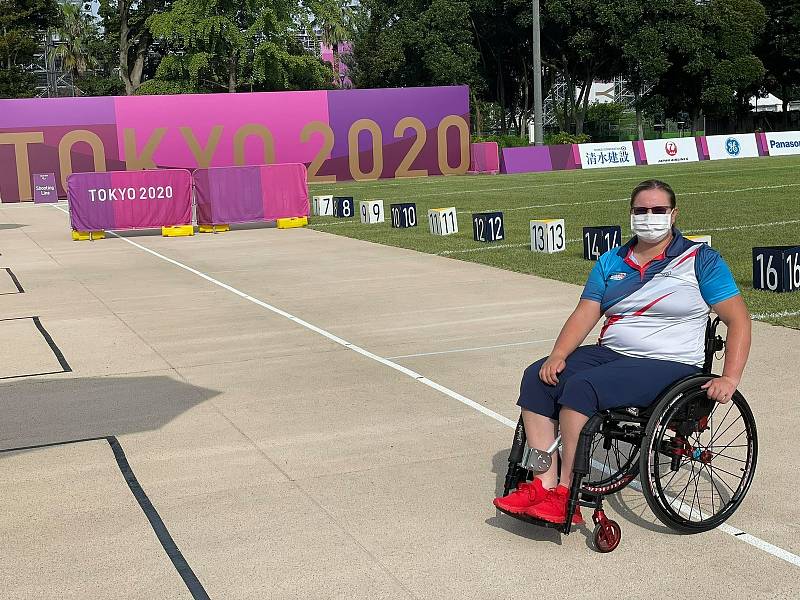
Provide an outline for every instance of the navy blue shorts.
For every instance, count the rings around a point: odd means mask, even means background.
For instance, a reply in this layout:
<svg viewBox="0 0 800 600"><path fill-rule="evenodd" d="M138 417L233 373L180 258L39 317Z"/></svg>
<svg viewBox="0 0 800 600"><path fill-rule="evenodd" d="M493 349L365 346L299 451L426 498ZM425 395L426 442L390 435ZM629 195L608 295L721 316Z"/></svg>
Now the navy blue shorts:
<svg viewBox="0 0 800 600"><path fill-rule="evenodd" d="M539 379L539 371L546 358L537 361L526 369L522 379L518 404L522 408L555 419L558 415L561 406L566 406L587 416L591 416L600 410L624 407L646 407L656 400L657 396L672 383L682 378L700 371L699 367L671 361L630 357L598 345L578 347L566 360L566 367L558 377L560 382L555 386L548 385Z"/></svg>

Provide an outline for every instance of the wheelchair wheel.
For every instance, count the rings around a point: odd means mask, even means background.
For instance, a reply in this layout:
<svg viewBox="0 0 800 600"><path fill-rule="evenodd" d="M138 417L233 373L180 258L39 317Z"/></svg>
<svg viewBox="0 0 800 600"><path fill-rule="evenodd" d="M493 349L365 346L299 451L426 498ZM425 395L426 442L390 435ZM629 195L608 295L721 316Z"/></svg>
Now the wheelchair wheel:
<svg viewBox="0 0 800 600"><path fill-rule="evenodd" d="M643 493L653 513L667 526L682 533L697 533L713 529L729 518L741 503L749 488L755 472L757 457L757 433L752 411L743 396L737 391L728 403L721 404L709 399L701 386L714 377L702 375L680 383L665 395L654 409L646 428L639 460Z"/></svg>
<svg viewBox="0 0 800 600"><path fill-rule="evenodd" d="M605 524L601 523L597 523L593 532L593 540L595 549L601 553L607 553L611 552L617 548L621 540L621 529L617 522L609 519Z"/></svg>
<svg viewBox="0 0 800 600"><path fill-rule="evenodd" d="M581 492L596 495L609 495L617 492L625 487L638 475L639 469L640 434L637 440L636 436L626 439L612 432L610 422L605 422L592 441L590 457L590 471L581 485Z"/></svg>

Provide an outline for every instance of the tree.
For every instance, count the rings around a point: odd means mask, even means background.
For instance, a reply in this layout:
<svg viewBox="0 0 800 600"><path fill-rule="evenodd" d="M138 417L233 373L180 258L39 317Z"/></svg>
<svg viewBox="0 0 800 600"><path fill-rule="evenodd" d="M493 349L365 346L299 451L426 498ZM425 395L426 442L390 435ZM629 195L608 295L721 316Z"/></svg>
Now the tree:
<svg viewBox="0 0 800 600"><path fill-rule="evenodd" d="M56 56L60 57L64 70L70 74L74 88L78 79L85 75L89 67L97 63L91 51L91 41L96 32L94 23L90 16L85 13L82 6L70 3L65 3L60 6L61 14L61 24L58 31L60 42L55 51Z"/></svg>
<svg viewBox="0 0 800 600"><path fill-rule="evenodd" d="M311 14L309 25L313 32L319 30L321 34L321 40L323 44L330 47L333 53L333 63L334 83L337 87L341 87L340 73L339 46L342 42L352 41L354 12L350 0L306 0L305 5Z"/></svg>
<svg viewBox="0 0 800 600"><path fill-rule="evenodd" d="M623 48L625 41L637 27L638 3L634 0L544 0L542 7L542 35L544 62L552 67L561 77L566 84L567 91L562 109L565 129L574 122L576 135L582 133L584 119L588 108L591 85L595 80L608 80L624 71Z"/></svg>
<svg viewBox="0 0 800 600"><path fill-rule="evenodd" d="M98 12L106 35L115 37L117 41L119 76L125 87L125 93L129 95L134 94L142 83L153 43L153 38L146 24L147 19L154 14L165 9L171 4L171 0L99 0L100 4Z"/></svg>
<svg viewBox="0 0 800 600"><path fill-rule="evenodd" d="M333 78L329 69L316 57L305 52L297 39L294 21L300 5L292 0L269 2L262 0L176 0L168 11L152 15L147 21L150 33L169 50L160 62L153 79L142 85L138 93L195 93L227 91L234 92L241 88L253 91L266 90L311 89L323 87Z"/></svg>
<svg viewBox="0 0 800 600"><path fill-rule="evenodd" d="M662 99L666 113L673 114L684 111L690 114L693 135L702 121L703 114L722 116L728 115L749 98L748 88L759 82L765 71L761 62L752 52L766 19L764 8L757 0L711 0L705 4L697 4L692 0L672 0L672 4L682 17L675 22L671 32L673 42L669 50L669 68L661 78L655 91Z"/></svg>
<svg viewBox="0 0 800 600"><path fill-rule="evenodd" d="M478 71L484 83L477 91L485 99L497 107L501 134L506 134L512 126L518 135L523 135L531 114L533 93L531 31L532 21L531 4L529 0L509 0L503 3L492 0L472 0L470 18L475 46L479 53ZM483 116L479 111L481 104L473 92L473 104L476 108L476 120L480 126ZM545 89L550 88L546 82Z"/></svg>
<svg viewBox="0 0 800 600"><path fill-rule="evenodd" d="M764 88L782 99L784 114L787 110L788 104L795 94L800 93L800 31L800 0L760 0L765 8L767 19L766 26L756 49L756 53L763 63L766 70Z"/></svg>
<svg viewBox="0 0 800 600"><path fill-rule="evenodd" d="M35 94L36 77L29 71L36 53L45 36L45 31L57 23L58 7L55 0L0 0L0 97L11 98L30 97Z"/></svg>
<svg viewBox="0 0 800 600"><path fill-rule="evenodd" d="M355 31L353 54L345 60L350 67L350 76L356 87L391 87L466 84L480 87L481 81L477 68L478 54L473 44L468 2L464 0L364 0L360 5L362 25Z"/></svg>

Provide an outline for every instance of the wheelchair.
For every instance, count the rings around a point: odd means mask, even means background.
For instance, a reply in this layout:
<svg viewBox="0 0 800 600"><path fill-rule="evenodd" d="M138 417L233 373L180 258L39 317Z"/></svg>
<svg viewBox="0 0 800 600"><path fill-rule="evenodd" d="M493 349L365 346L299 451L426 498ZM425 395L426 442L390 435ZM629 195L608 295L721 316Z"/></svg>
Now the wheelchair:
<svg viewBox="0 0 800 600"><path fill-rule="evenodd" d="M651 510L664 525L677 532L689 534L711 530L726 521L741 504L751 484L756 468L758 446L755 420L746 399L737 390L729 402L721 404L709 399L701 386L713 378L712 369L715 353L724 350L725 342L717 333L717 318L707 320L705 337L705 361L701 372L674 382L647 408L624 408L600 411L588 420L579 437L566 515L572 515L578 505L593 508L593 540L596 551L607 553L617 548L621 539L620 525L606 516L602 507L603 498L620 491L639 477L642 492ZM508 495L520 483L549 468L552 454L557 452L558 440L546 452L528 448L523 423L520 416L509 457L503 496ZM572 528L570 517L561 525L497 509L514 518L569 534Z"/></svg>

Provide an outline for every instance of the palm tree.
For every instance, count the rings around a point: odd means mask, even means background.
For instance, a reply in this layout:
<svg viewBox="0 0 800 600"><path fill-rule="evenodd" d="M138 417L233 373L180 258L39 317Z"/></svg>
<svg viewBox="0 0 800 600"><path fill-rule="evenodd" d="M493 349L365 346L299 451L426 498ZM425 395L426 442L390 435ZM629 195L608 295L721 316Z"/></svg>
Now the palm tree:
<svg viewBox="0 0 800 600"><path fill-rule="evenodd" d="M333 54L333 60L334 82L337 87L341 86L339 51L339 44L350 40L353 22L353 13L352 0L308 0L306 4L312 14L311 25L312 29L320 31L322 44L332 48Z"/></svg>
<svg viewBox="0 0 800 600"><path fill-rule="evenodd" d="M90 39L94 26L79 4L75 4L71 2L66 2L60 6L61 12L61 25L57 31L61 42L55 49L56 56L60 57L64 70L70 74L74 88L75 80L86 73L89 67L93 65L96 61L92 55L89 45Z"/></svg>

